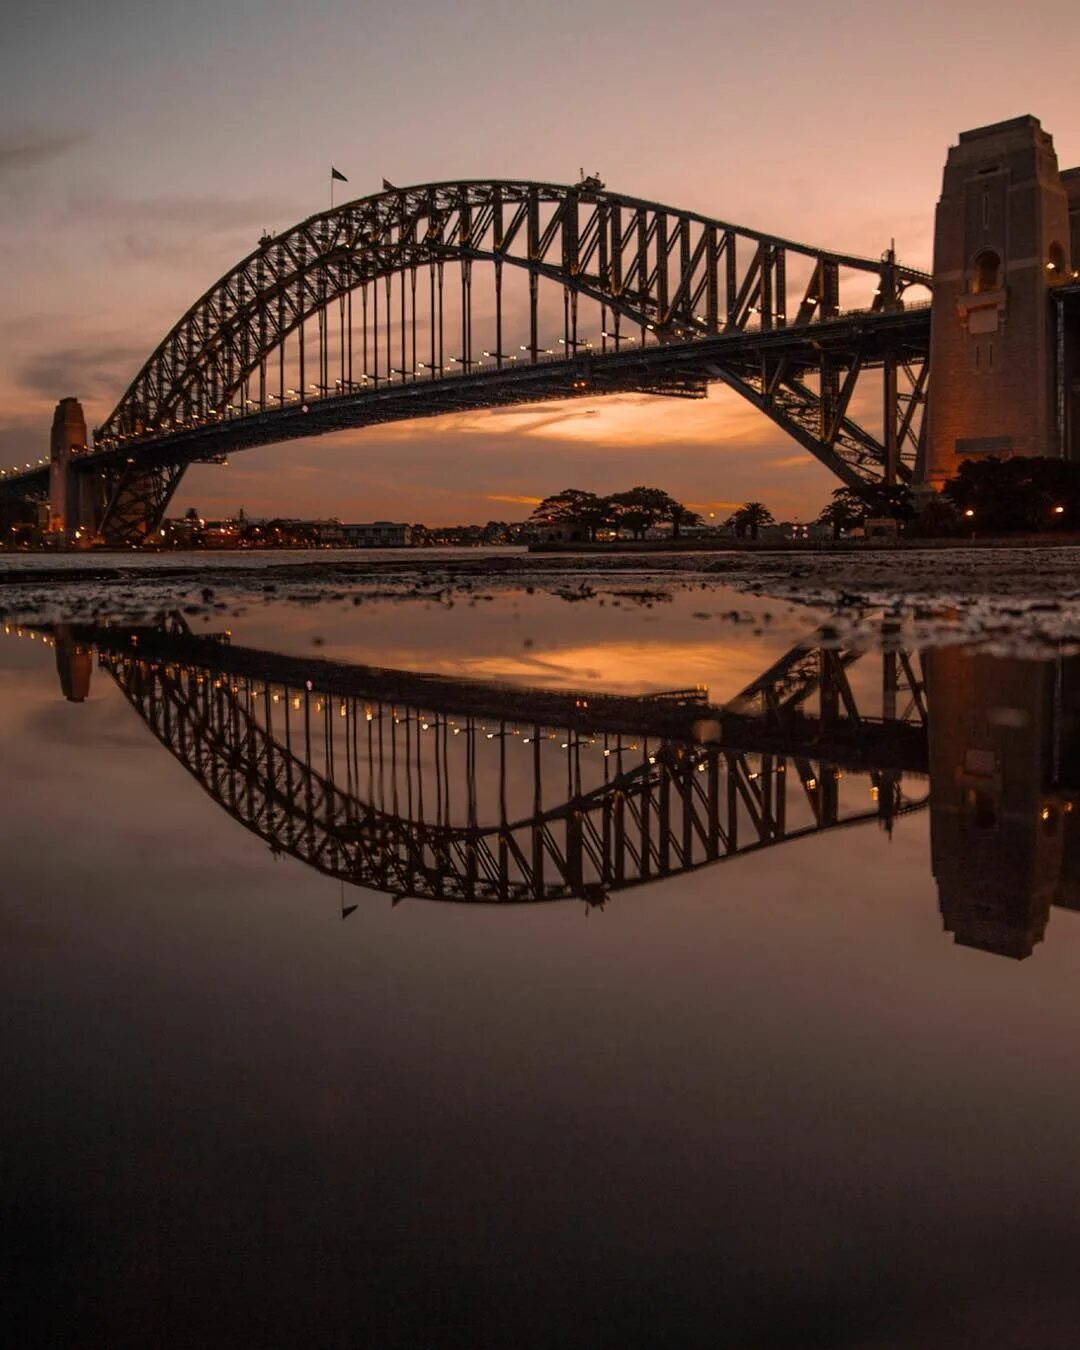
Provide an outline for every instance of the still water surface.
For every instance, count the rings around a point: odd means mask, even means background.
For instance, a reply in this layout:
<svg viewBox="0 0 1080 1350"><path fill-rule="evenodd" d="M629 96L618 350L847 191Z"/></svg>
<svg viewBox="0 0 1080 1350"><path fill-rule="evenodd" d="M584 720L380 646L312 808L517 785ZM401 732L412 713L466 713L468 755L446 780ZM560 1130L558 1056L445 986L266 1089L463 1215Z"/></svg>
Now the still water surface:
<svg viewBox="0 0 1080 1350"><path fill-rule="evenodd" d="M0 929L4 1111L0 1114L5 1300L18 1346L382 1346L1063 1347L1077 1344L1080 896L1077 660L1000 659L959 649L860 651L821 638L822 613L686 586L668 598L624 584L585 601L511 589L442 601L291 604L275 599L139 624L12 627L0 640Z"/></svg>

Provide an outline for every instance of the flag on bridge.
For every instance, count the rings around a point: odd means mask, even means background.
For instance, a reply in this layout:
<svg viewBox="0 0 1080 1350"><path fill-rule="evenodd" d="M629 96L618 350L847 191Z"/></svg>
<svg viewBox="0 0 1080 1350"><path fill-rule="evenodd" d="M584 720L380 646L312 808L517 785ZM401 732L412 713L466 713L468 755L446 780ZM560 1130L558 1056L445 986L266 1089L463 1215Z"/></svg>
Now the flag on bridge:
<svg viewBox="0 0 1080 1350"><path fill-rule="evenodd" d="M346 176L335 168L336 167L331 166L331 179L343 182L347 182L348 180Z"/></svg>

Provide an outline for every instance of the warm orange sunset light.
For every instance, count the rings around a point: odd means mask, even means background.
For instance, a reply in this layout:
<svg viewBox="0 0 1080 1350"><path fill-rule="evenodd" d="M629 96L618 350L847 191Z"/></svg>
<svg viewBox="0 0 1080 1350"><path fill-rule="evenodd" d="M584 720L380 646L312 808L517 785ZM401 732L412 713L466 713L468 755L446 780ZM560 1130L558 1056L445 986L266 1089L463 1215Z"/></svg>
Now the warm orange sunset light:
<svg viewBox="0 0 1080 1350"><path fill-rule="evenodd" d="M430 5L365 14L362 36L338 0L324 0L255 29L227 4L215 20L213 40L188 34L179 13L136 10L116 1L95 8L92 25L76 6L59 30L37 13L22 15L4 44L5 91L18 113L0 138L5 304L0 326L0 465L34 463L46 450L51 411L59 397L79 397L92 427L102 422L162 336L202 292L257 244L328 206L327 164L343 170L337 202L378 192L385 174L396 184L519 177L570 185L595 165L609 189L842 252L877 259L893 240L901 263L927 269L944 152L961 128L1033 111L1054 134L1063 166L1080 159L1080 106L1068 42L1046 44L1039 34L1073 22L1065 0L1048 0L1013 36L1009 58L987 82L977 53L1014 11L1005 2L909 6L905 21L920 32L917 101L908 64L881 66L882 18L872 7L841 0L812 8L766 5L768 37L734 5L678 0L661 22L645 4L596 1L573 13L574 43L564 43L562 5L538 25L528 9L473 0L451 11ZM701 402L634 393L407 420L268 446L233 456L227 468L193 466L175 498L178 509L390 517L445 522L483 517L493 504L521 510L567 484L593 490L650 480L688 501L766 500L782 516L813 514L836 485L833 475L738 395L715 384ZM725 52L723 82L694 75L665 89L663 101L598 98L590 51L603 49L623 88L648 87L657 68L684 68L688 41L696 52ZM507 352L461 353L449 339L442 371L530 360L521 276L506 280ZM386 360L384 382L432 374L424 326ZM557 303L542 311L536 337L543 355L568 353ZM396 89L387 72L406 62L413 92L388 119L381 114ZM645 49L629 36L646 14L651 37ZM805 86L811 68L824 76L808 110ZM46 90L31 74L45 60L56 74ZM851 289L849 303L871 303L872 282ZM608 344L628 353L635 339L628 329ZM490 321L491 299L482 299L473 317ZM131 58L116 66L118 43Z"/></svg>
<svg viewBox="0 0 1080 1350"><path fill-rule="evenodd" d="M15 0L0 35L0 1278L5 1338L13 1350L1073 1350L1080 1346L1080 997L1080 0L171 0Z"/></svg>

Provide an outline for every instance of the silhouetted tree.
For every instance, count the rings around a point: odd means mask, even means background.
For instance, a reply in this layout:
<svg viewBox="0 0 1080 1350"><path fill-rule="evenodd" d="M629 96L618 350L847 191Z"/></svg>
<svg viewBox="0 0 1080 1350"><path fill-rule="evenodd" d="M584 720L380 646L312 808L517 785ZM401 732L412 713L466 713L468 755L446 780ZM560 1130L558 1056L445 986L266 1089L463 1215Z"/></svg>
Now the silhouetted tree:
<svg viewBox="0 0 1080 1350"><path fill-rule="evenodd" d="M597 530L607 523L610 517L608 501L591 492L575 489L567 489L543 499L529 517L530 523L541 525L572 524L584 528L589 540L594 540Z"/></svg>
<svg viewBox="0 0 1080 1350"><path fill-rule="evenodd" d="M881 485L870 494L868 514L887 516L902 522L912 520L917 513L911 489L905 484Z"/></svg>
<svg viewBox="0 0 1080 1350"><path fill-rule="evenodd" d="M990 458L965 460L954 478L945 483L944 492L957 508L965 524L979 533L1006 533L1020 531L1036 531L1049 527L1070 526L1080 522L1080 463L1055 459L1019 456L1007 459Z"/></svg>
<svg viewBox="0 0 1080 1350"><path fill-rule="evenodd" d="M606 499L612 511L613 519L618 526L629 529L635 539L643 538L647 530L661 520L669 520L672 524L674 537L678 537L680 525L691 523L692 512L661 489L640 485L626 491L614 494Z"/></svg>
<svg viewBox="0 0 1080 1350"><path fill-rule="evenodd" d="M703 524L703 519L699 514L676 501L672 505L669 515L672 526L672 539L679 539L682 526L694 527Z"/></svg>
<svg viewBox="0 0 1080 1350"><path fill-rule="evenodd" d="M734 529L738 538L745 538L748 532L752 540L758 540L760 528L777 523L772 514L762 502L752 501L744 504L733 513L728 522Z"/></svg>
<svg viewBox="0 0 1080 1350"><path fill-rule="evenodd" d="M840 487L833 491L832 498L816 519L816 523L831 527L834 540L839 539L843 533L863 525L867 512L867 506L864 500L849 487Z"/></svg>
<svg viewBox="0 0 1080 1350"><path fill-rule="evenodd" d="M966 524L952 500L943 493L935 493L923 506L914 519L906 524L904 531L905 537L918 538L940 538L958 535Z"/></svg>

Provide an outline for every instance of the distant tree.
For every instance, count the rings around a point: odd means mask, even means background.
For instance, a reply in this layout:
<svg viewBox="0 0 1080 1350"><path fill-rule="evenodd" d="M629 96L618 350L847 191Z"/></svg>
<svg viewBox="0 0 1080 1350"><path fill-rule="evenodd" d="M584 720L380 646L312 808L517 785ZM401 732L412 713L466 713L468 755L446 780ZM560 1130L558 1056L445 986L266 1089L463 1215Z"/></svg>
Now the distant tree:
<svg viewBox="0 0 1080 1350"><path fill-rule="evenodd" d="M882 485L870 494L870 514L890 517L899 521L911 521L916 514L916 507L911 489L905 484Z"/></svg>
<svg viewBox="0 0 1080 1350"><path fill-rule="evenodd" d="M745 538L748 533L752 540L758 540L760 528L777 523L772 514L762 502L752 501L744 504L733 513L728 522L734 529L738 538Z"/></svg>
<svg viewBox="0 0 1080 1350"><path fill-rule="evenodd" d="M1075 526L1080 520L1080 464L1058 459L1018 456L1007 459L988 458L965 460L954 478L945 483L944 492L973 531L981 533L1003 533L1040 530L1048 527Z"/></svg>
<svg viewBox="0 0 1080 1350"><path fill-rule="evenodd" d="M675 501L672 506L669 515L672 526L672 535L675 540L680 538L681 526L691 527L702 525L704 521L700 514Z"/></svg>
<svg viewBox="0 0 1080 1350"><path fill-rule="evenodd" d="M660 489L640 485L626 491L614 494L606 499L616 526L629 529L634 539L642 539L648 529L661 520L672 520L673 530L677 535L676 515L683 524L682 514L686 509L668 494Z"/></svg>
<svg viewBox="0 0 1080 1350"><path fill-rule="evenodd" d="M948 496L943 493L935 493L925 503L914 519L905 526L905 537L920 538L940 538L958 535L966 524L956 506Z"/></svg>
<svg viewBox="0 0 1080 1350"><path fill-rule="evenodd" d="M834 540L840 538L843 533L862 525L867 515L867 503L848 487L840 487L833 491L831 500L818 516L815 523L831 527Z"/></svg>
<svg viewBox="0 0 1080 1350"><path fill-rule="evenodd" d="M480 533L481 542L487 545L502 544L508 541L510 534L510 528L506 521L499 521L489 520Z"/></svg>
<svg viewBox="0 0 1080 1350"><path fill-rule="evenodd" d="M595 540L596 531L608 522L610 514L606 499L600 498L596 493L575 489L566 489L542 500L531 514L528 521L535 525L575 525L584 529L589 540Z"/></svg>

